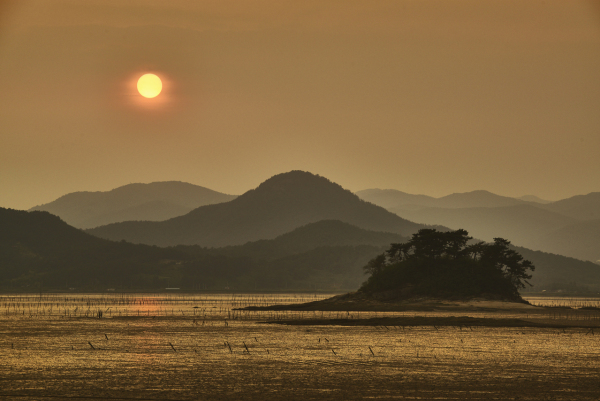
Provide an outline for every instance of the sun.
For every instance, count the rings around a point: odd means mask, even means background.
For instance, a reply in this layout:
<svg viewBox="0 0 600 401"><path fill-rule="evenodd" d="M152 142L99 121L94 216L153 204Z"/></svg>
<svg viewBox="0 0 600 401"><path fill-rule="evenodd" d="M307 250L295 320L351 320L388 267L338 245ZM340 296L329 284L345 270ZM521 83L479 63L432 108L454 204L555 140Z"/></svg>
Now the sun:
<svg viewBox="0 0 600 401"><path fill-rule="evenodd" d="M153 98L157 96L161 93L162 89L162 81L157 75L153 74L143 74L139 79L137 83L137 89L141 95L147 98Z"/></svg>

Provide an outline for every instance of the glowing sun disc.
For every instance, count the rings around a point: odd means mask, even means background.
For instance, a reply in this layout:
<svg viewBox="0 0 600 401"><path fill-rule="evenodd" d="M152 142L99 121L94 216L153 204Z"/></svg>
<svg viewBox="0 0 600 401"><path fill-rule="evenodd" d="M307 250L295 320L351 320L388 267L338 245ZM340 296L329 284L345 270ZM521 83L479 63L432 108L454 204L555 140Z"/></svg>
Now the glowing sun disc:
<svg viewBox="0 0 600 401"><path fill-rule="evenodd" d="M137 83L137 89L141 95L147 98L153 98L159 95L162 90L162 82L158 76L153 74L145 74L140 77Z"/></svg>

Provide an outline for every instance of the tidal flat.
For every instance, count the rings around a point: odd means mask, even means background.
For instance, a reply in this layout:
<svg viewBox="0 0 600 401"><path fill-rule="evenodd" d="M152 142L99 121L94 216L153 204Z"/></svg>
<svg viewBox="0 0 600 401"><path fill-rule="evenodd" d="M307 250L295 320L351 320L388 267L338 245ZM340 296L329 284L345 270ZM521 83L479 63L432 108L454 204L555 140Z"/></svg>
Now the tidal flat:
<svg viewBox="0 0 600 401"><path fill-rule="evenodd" d="M269 321L313 319L347 320L458 316L456 312L397 312L239 311L239 307L306 302L326 298L332 294L199 294L187 295L163 294L28 294L0 296L0 398L23 400L61 399L156 400L240 399L245 400L395 399L482 400L600 400L600 311L593 309L600 301L596 299L553 298L548 308L539 313L523 312L468 311L459 315L475 318L521 319L565 323L566 328L409 325L405 326L372 325L368 326L264 324ZM529 300L534 304L544 305L545 297ZM565 309L570 305L592 309Z"/></svg>

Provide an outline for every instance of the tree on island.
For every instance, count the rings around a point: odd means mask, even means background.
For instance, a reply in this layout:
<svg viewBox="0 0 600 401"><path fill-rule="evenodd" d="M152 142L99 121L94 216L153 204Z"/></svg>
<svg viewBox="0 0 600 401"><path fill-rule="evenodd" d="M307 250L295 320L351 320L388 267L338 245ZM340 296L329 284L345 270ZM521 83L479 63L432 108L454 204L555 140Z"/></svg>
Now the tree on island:
<svg viewBox="0 0 600 401"><path fill-rule="evenodd" d="M501 238L495 238L493 243L480 242L468 245L472 239L464 229L444 232L433 229L421 229L406 243L392 244L387 251L371 260L364 268L367 274L371 275L361 288L362 292L378 294L387 298L412 298L417 297L450 298L456 299L478 297L518 301L522 301L518 290L532 285L526 280L532 279L529 271L536 269L532 263L510 248L510 242Z"/></svg>

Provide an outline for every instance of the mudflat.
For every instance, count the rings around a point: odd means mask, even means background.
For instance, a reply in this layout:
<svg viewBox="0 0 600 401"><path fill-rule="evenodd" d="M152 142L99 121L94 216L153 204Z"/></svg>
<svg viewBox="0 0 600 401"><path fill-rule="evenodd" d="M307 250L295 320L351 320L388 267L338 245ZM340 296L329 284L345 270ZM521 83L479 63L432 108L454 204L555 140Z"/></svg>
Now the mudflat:
<svg viewBox="0 0 600 401"><path fill-rule="evenodd" d="M528 312L476 311L458 313L454 311L412 312L264 311L233 310L238 307L288 302L302 302L315 297L249 296L169 296L158 294L153 296L103 297L91 295L75 299L62 296L11 300L1 299L0 322L0 398L24 400L57 399L90 400L195 400L200 399L285 400L434 399L457 400L600 400L600 335L579 327L493 327L476 325L474 319L528 319ZM599 312L551 308L532 308L553 312L539 317L558 324L573 322L592 324L600 321ZM309 320L314 319L355 321L384 319L374 325L264 324L264 322L286 320ZM427 325L415 320L405 326L387 324L386 319L448 319L449 325ZM464 317L466 325L451 320ZM105 311L102 318L97 317L96 309Z"/></svg>

